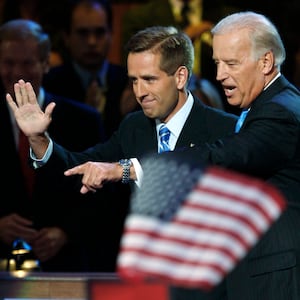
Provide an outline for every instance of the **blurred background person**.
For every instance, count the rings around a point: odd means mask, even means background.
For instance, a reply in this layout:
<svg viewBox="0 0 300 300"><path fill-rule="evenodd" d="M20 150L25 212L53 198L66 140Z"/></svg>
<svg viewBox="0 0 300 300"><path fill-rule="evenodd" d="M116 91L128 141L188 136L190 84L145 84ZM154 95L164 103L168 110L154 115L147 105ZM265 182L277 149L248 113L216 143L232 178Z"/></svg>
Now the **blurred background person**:
<svg viewBox="0 0 300 300"><path fill-rule="evenodd" d="M51 45L49 37L36 22L23 19L16 19L3 24L0 28L0 127L2 143L0 150L2 159L7 160L8 164L4 164L2 169L5 175L1 182L1 188L9 190L9 197L2 199L0 210L0 258L5 259L10 255L13 241L18 238L23 238L32 248L34 253L41 263L42 271L84 271L88 269L86 250L81 236L87 233L82 231L79 220L84 217L84 198L73 191L70 182L58 174L51 174L33 173L27 168L23 173L22 162L18 147L22 145L20 132L5 99L6 93L12 93L15 82L21 78L25 78L31 82L38 97L40 106L44 108L52 101L56 101L56 109L53 115L53 121L49 129L49 134L56 140L75 151L80 151L104 139L104 130L101 116L97 110L87 105L46 92L41 84L43 76L48 70ZM25 160L28 160L28 144L25 148ZM26 182L33 184L27 189Z"/></svg>
<svg viewBox="0 0 300 300"><path fill-rule="evenodd" d="M62 30L65 26L65 16L69 9L69 0L54 0L50 1L38 0L2 0L0 11L0 23L2 24L10 20L23 18L38 22L43 28L45 32L49 34L51 41L52 47L51 49L49 62L50 66L55 66L61 64L64 60L66 55L64 46Z"/></svg>
<svg viewBox="0 0 300 300"><path fill-rule="evenodd" d="M120 122L125 114L129 111L137 107L134 96L130 97L131 90L128 85L127 69L123 66L111 63L107 59L112 40L112 10L111 3L107 0L79 0L77 1L72 1L70 10L66 17L68 23L65 34L65 43L68 50L69 56L65 64L51 69L44 79L44 86L48 91L69 97L78 101L86 103L98 109L101 113L103 118L107 136L108 138L117 129ZM126 100L129 108L127 112L124 103L122 112L121 110L122 94L126 89ZM131 101L132 107L128 101Z"/></svg>
<svg viewBox="0 0 300 300"><path fill-rule="evenodd" d="M50 69L48 73L44 76L43 85L47 91L74 99L79 102L87 104L95 108L101 113L107 138L109 138L116 129L123 118L129 111L139 109L128 80L127 70L124 66L111 63L107 58L112 40L112 22L113 17L111 3L107 0L70 0L70 10L66 16L67 26L64 33L66 49L68 50L69 55L64 64ZM115 262L119 247L119 241L123 228L123 221L127 213L130 191L128 186L119 182L108 184L103 191L98 191L93 197L94 201L89 202L89 208L86 212L86 221L84 222L86 243L89 249L89 258L91 258L91 271L101 271L110 272L115 270ZM104 196L106 190L111 192Z"/></svg>

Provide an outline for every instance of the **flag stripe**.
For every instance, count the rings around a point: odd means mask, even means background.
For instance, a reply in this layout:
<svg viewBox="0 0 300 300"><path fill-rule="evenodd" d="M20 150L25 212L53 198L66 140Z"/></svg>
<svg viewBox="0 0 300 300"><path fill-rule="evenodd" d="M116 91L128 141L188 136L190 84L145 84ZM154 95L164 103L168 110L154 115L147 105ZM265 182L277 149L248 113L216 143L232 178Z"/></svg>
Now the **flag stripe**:
<svg viewBox="0 0 300 300"><path fill-rule="evenodd" d="M215 235L215 240L208 243L206 241L213 232L211 232L205 236L202 234L204 237L202 243L197 234L194 237L194 241L191 239L188 241L173 238L173 239L166 235L160 235L156 233L149 234L147 232L127 231L121 243L122 247L129 249L138 249L142 250L147 243L147 249L157 253L157 254L161 253L165 255L171 255L175 257L175 259L185 259L188 261L195 261L195 255L201 259L201 251L209 250L213 250L224 256L227 256L227 260L233 261L242 254L243 249L240 244L233 240L227 239L228 247L224 246L224 236L219 234L219 242L218 239L218 234ZM229 243L236 246L235 251L228 251ZM189 249L189 255L185 258L186 254L183 250Z"/></svg>
<svg viewBox="0 0 300 300"><path fill-rule="evenodd" d="M208 172L201 178L200 176L201 185L203 188L207 186L214 189L216 193L221 191L231 198L234 194L241 200L247 200L253 203L257 203L265 213L271 217L278 217L278 210L284 209L287 203L283 200L283 196L273 186L269 185L264 182L260 180L256 179L237 173L218 168L210 168Z"/></svg>
<svg viewBox="0 0 300 300"><path fill-rule="evenodd" d="M191 265L180 263L177 264L162 257L155 256L151 255L144 255L140 252L137 253L132 253L131 257L129 252L127 256L127 261L120 261L122 270L127 270L125 268L134 264L137 266L133 272L132 275L135 273L142 272L149 274L151 276L161 276L161 278L171 277L174 282L188 281L192 283L196 283L204 281L212 281L216 283L226 274L226 270L215 264L203 263L204 264L199 263L195 265Z"/></svg>
<svg viewBox="0 0 300 300"><path fill-rule="evenodd" d="M222 193L217 190L208 190L202 186L197 186L196 191L191 193L189 197L191 205L201 205L207 209L211 209L213 208L223 213L228 214L234 214L240 217L245 215L246 217L250 213L257 214L257 218L258 222L254 225L265 227L266 221L269 221L273 218L270 216L261 208L259 204L254 202L257 198L262 198L259 196L253 197L251 201L246 199L246 201L241 197L232 194L228 200L229 195ZM212 208L211 201L215 202L214 203ZM200 203L199 198L202 198Z"/></svg>
<svg viewBox="0 0 300 300"><path fill-rule="evenodd" d="M126 241L126 236L134 236L138 233L144 234L150 239L160 237L162 243L166 240L187 246L192 245L205 245L206 247L225 248L224 251L232 246L234 250L231 249L228 253L232 253L233 255L238 257L243 251L246 244L243 240L238 240L232 235L227 235L226 232L217 232L219 231L205 229L201 230L197 227L185 226L181 224L174 223L170 224L165 224L158 220L153 220L149 218L135 215L129 217L126 221L125 225L126 231L122 243Z"/></svg>

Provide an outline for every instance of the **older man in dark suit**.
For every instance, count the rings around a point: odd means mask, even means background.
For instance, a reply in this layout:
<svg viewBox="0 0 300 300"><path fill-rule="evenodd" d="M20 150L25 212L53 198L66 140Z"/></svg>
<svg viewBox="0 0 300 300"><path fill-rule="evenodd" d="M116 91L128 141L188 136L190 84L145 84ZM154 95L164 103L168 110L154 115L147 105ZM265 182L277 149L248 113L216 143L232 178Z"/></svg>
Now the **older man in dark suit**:
<svg viewBox="0 0 300 300"><path fill-rule="evenodd" d="M18 149L20 143L18 127L12 117L12 113L5 100L5 94L13 91L14 82L21 76L31 81L38 96L40 106L45 108L54 98L57 108L52 117L53 121L47 131L52 137L70 150L79 151L84 150L100 140L105 139L101 115L91 107L66 98L48 93L44 90L41 84L44 73L48 70L50 47L49 37L38 24L32 21L17 19L3 24L0 28L0 62L1 96L0 107L1 157L8 162L2 166L4 177L1 182L1 188L9 190L9 197L2 199L0 210L0 259L7 258L10 254L14 239L22 238L31 245L36 256L40 261L42 269L46 271L84 271L87 267L87 258L83 253L81 229L77 221L84 215L80 212L85 208L81 206L85 199L73 191L64 177L50 172L45 176L41 174L31 174L34 178L34 185L32 193L27 193L25 182L30 174L23 175ZM67 201L59 201L63 197ZM28 147L26 158L28 157Z"/></svg>
<svg viewBox="0 0 300 300"><path fill-rule="evenodd" d="M238 105L247 113L243 122L237 122L236 134L220 139L216 143L198 145L181 153L171 153L180 161L191 160L213 164L237 171L263 179L278 188L287 199L287 209L256 246L225 280L226 288L225 297L215 299L244 300L259 300L270 299L274 300L299 299L300 249L300 205L300 94L299 90L286 79L281 72L281 66L285 60L286 52L280 36L276 28L267 18L262 15L251 12L241 12L227 17L219 22L213 29L213 57L217 65L217 79L222 83L228 102L232 105ZM173 299L204 299L197 290L174 289Z"/></svg>

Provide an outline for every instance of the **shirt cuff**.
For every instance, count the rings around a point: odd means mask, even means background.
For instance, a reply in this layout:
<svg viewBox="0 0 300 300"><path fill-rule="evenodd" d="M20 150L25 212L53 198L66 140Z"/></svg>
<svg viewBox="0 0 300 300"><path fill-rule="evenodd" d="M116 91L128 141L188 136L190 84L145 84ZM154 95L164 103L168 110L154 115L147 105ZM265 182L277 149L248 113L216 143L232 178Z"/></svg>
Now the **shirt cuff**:
<svg viewBox="0 0 300 300"><path fill-rule="evenodd" d="M143 175L143 171L141 166L139 162L136 158L132 158L131 160L135 170L136 177L137 179L135 181L136 185L140 188L142 183Z"/></svg>
<svg viewBox="0 0 300 300"><path fill-rule="evenodd" d="M40 168L41 167L45 165L48 161L53 151L53 142L48 135L49 143L48 147L44 155L41 159L37 159L33 152L31 148L30 149L30 157L33 161L33 165L34 169Z"/></svg>

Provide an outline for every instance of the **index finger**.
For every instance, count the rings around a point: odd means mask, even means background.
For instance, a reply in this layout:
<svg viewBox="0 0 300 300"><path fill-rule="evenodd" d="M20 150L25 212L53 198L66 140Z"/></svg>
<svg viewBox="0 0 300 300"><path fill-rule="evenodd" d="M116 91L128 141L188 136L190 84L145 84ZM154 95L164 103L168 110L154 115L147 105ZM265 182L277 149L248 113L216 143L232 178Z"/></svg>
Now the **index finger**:
<svg viewBox="0 0 300 300"><path fill-rule="evenodd" d="M69 169L64 172L64 175L68 176L73 175L80 174L84 174L84 169L83 171L82 165L80 165Z"/></svg>
<svg viewBox="0 0 300 300"><path fill-rule="evenodd" d="M8 93L6 95L6 99L8 104L12 110L14 113L17 108L17 106L11 95Z"/></svg>

